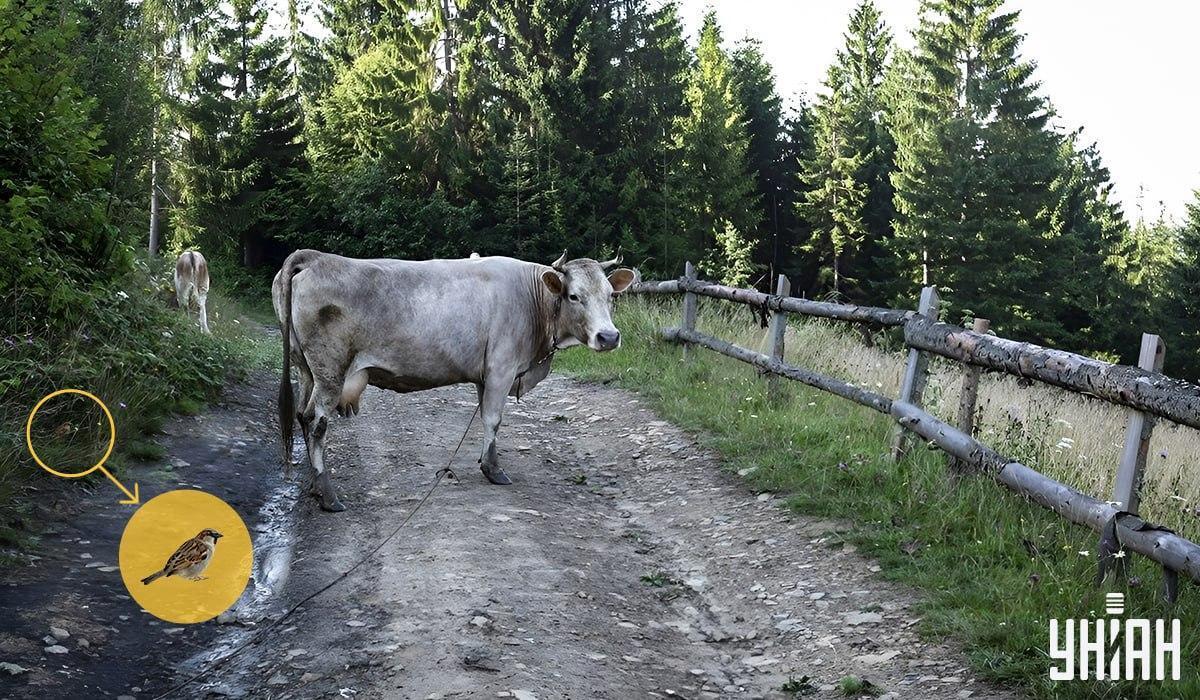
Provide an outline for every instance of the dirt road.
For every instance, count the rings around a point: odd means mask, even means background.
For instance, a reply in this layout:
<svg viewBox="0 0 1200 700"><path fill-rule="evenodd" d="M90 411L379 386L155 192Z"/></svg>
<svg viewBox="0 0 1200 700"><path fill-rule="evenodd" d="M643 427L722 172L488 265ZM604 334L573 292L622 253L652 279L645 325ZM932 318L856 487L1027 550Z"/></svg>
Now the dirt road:
<svg viewBox="0 0 1200 700"><path fill-rule="evenodd" d="M1009 697L1008 693L974 679L960 651L918 638L913 592L879 580L872 562L840 542L838 523L791 517L770 494L753 494L683 432L660 420L630 393L553 376L519 404L510 403L501 435L501 461L516 483L510 487L489 486L476 468L478 421L454 466L460 481L445 480L413 520L370 564L303 608L215 675L179 696L411 698L778 697L844 697L839 681L850 674L868 680L877 694L924 698ZM349 567L413 507L451 451L474 409L474 388L458 387L404 396L369 389L358 417L332 423L329 453L347 512L323 513L310 498L295 499L297 484L272 484L275 473L254 475L252 488L231 477L224 489L239 492L237 505L256 532L256 583L243 599L240 624L204 624L171 634L175 648L164 653L154 641L169 638L131 603L133 620L112 626L128 638L150 638L139 674L60 674L53 668L107 653L95 645L60 656L42 653L42 640L21 646L0 636L0 659L31 668L16 681L67 692L87 677L106 694L149 698L238 642L269 618ZM270 463L274 453L264 407L249 401L223 407L224 417L199 419L187 440L240 415L254 421L235 461L244 466ZM40 637L58 612L37 611L26 635ZM268 394L262 386L247 388L256 398ZM166 442L174 451L177 431Z"/></svg>

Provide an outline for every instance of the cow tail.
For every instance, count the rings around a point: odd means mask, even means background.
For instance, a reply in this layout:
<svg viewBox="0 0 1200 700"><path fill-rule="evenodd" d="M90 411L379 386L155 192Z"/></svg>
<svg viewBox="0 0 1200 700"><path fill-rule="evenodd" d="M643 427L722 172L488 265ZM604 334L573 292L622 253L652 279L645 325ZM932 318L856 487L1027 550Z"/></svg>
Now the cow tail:
<svg viewBox="0 0 1200 700"><path fill-rule="evenodd" d="M282 370L278 399L279 421L281 436L282 461L285 468L285 475L290 473L292 459L293 430L296 419L295 399L291 379L291 341L293 314L292 309L293 276L301 270L289 258L284 270L283 288L284 318L282 330L283 353Z"/></svg>

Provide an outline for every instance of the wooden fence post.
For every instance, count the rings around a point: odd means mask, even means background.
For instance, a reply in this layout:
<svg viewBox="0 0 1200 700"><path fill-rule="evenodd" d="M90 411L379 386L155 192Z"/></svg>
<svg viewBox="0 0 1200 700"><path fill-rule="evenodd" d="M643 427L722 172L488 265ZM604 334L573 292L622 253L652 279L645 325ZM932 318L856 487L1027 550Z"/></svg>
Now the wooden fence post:
<svg viewBox="0 0 1200 700"><path fill-rule="evenodd" d="M1123 452L1113 491L1112 500L1117 503L1116 509L1136 513L1139 506L1142 476L1146 461L1150 439L1154 424L1154 417L1135 409L1129 409L1128 420ZM1142 369L1154 372L1161 372L1165 354L1165 347L1160 337L1156 335L1143 333L1138 365Z"/></svg>
<svg viewBox="0 0 1200 700"><path fill-rule="evenodd" d="M782 362L784 357L786 328L787 328L787 313L781 309L773 312L770 322L770 336L772 340L771 359ZM778 403L781 397L782 391L781 378L774 374L767 374L768 401L772 403ZM777 279L775 294L780 297L790 297L790 282L786 276L781 274Z"/></svg>
<svg viewBox="0 0 1200 700"><path fill-rule="evenodd" d="M696 322L697 310L697 295L693 292L688 291L684 293L682 328L687 331L694 331ZM689 261L685 263L685 279L693 282L696 278L695 266ZM683 348L683 356L685 360L690 360L692 350L689 343L685 342Z"/></svg>
<svg viewBox="0 0 1200 700"><path fill-rule="evenodd" d="M964 372L957 419L957 427L967 435L974 437L975 433L975 419L979 380L982 371L979 367L968 364L963 364ZM971 470L971 466L955 457L950 457L949 464L952 471L956 473L965 473ZM984 334L990 329L990 320L982 318L975 318L972 327L973 332Z"/></svg>
<svg viewBox="0 0 1200 700"><path fill-rule="evenodd" d="M925 353L914 348L910 348L898 401L920 407L923 393L927 379L927 368L928 360ZM917 313L935 322L938 318L940 299L935 287L929 286L922 289ZM891 449L892 461L899 461L907 450L910 437L907 428L899 424L895 429Z"/></svg>

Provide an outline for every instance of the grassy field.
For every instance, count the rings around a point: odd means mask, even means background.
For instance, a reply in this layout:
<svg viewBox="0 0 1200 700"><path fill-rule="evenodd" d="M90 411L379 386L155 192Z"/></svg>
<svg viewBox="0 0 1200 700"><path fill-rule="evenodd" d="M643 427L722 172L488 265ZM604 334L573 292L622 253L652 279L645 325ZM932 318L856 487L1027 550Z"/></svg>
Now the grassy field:
<svg viewBox="0 0 1200 700"><path fill-rule="evenodd" d="M36 543L37 521L27 491L49 486L53 477L39 470L25 448L25 424L30 411L40 398L60 388L84 389L100 397L112 411L117 433L116 451L105 466L118 474L129 459L151 459L163 456L153 437L171 412L197 414L227 381L253 368L277 364L278 346L263 334L260 323L270 322L267 305L239 303L240 296L218 286L210 292L208 304L212 336L200 333L193 314L167 308L171 280L165 266L152 268L145 266L116 286L88 312L89 322L61 337L47 338L33 330L23 336L0 339L6 345L0 356L0 547L13 551ZM108 426L99 407L85 397L70 395L53 398L37 413L32 433L34 447L45 462L64 472L79 472L96 463L109 439ZM84 488L104 480L97 473L81 479Z"/></svg>
<svg viewBox="0 0 1200 700"><path fill-rule="evenodd" d="M614 353L567 352L559 355L559 367L586 379L610 381L648 396L663 416L698 433L731 470L743 472L753 488L788 494L790 507L806 515L841 518L856 524L849 539L884 568L880 575L922 589L922 630L932 638L950 636L959 640L982 676L1025 689L1037 697L1200 697L1200 633L1200 602L1193 587L1183 583L1178 606L1168 611L1157 597L1162 575L1148 560L1134 556L1127 592L1127 617L1182 619L1182 680L1178 682L1050 682L1048 619L1103 617L1103 593L1117 588L1093 588L1097 537L1088 529L1070 524L983 477L949 478L943 453L919 446L898 466L886 456L893 423L886 417L836 397L790 382L778 408L765 401L765 383L751 367L699 348L694 362L682 363L680 349L657 340L659 327L678 325L678 303L634 298L621 300L616 319L625 343ZM993 447L1093 494L1105 495L1123 432L1122 412L1045 387L1022 388L1004 378L989 377L982 383L983 435ZM805 322L789 327L788 360L895 395L903 357L897 352L863 346L857 337L827 323ZM1196 503L1196 479L1186 479L1187 460L1200 454L1197 435L1184 429L1160 429L1151 448L1156 460L1149 471L1146 505L1150 512L1187 533L1195 524L1179 505ZM700 329L749 347L762 348L765 335L745 308L701 302ZM959 369L937 366L927 395L934 412L947 417L955 407Z"/></svg>

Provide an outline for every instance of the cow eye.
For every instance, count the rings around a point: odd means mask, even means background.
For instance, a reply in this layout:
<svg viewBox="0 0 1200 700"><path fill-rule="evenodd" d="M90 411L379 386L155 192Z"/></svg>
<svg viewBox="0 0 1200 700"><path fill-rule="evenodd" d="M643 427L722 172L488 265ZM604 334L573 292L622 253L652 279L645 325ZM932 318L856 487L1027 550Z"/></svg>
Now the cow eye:
<svg viewBox="0 0 1200 700"><path fill-rule="evenodd" d="M578 303L580 300L578 296L578 295L571 293L573 294L569 294L568 299L572 302Z"/></svg>

